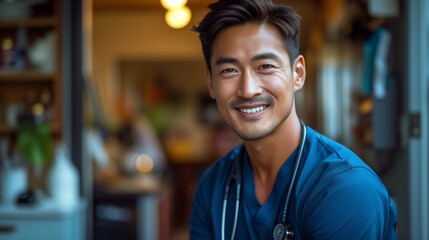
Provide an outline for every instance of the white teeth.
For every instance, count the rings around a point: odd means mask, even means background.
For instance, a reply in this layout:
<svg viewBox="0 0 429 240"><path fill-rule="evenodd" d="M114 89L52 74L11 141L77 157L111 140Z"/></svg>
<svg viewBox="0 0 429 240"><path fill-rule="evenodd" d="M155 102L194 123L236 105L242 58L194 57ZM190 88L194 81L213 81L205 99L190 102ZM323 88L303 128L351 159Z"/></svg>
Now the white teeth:
<svg viewBox="0 0 429 240"><path fill-rule="evenodd" d="M262 106L258 107L249 109L238 109L243 113L255 113L263 110L266 109L267 106Z"/></svg>

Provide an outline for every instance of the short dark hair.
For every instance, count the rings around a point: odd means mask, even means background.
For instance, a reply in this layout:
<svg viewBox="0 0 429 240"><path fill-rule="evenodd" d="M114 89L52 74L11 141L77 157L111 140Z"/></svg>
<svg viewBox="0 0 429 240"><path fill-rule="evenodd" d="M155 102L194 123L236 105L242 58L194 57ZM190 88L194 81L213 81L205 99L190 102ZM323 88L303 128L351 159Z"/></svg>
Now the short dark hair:
<svg viewBox="0 0 429 240"><path fill-rule="evenodd" d="M192 30L199 33L199 37L201 42L204 56L208 68L211 73L210 61L212 54L212 44L217 34L223 29L230 26L238 25L250 22L255 23L262 24L266 23L271 24L279 30L283 38L283 44L289 56L292 65L299 53L299 45L300 17L292 7L283 5L276 5L270 0L220 0L209 5L210 12L203 19L198 26L193 26Z"/></svg>

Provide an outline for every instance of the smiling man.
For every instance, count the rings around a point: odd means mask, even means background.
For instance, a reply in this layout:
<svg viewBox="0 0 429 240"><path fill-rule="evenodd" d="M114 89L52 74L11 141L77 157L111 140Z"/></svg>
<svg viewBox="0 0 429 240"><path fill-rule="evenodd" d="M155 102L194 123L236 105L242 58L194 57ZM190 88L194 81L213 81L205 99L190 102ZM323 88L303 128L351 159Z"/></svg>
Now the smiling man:
<svg viewBox="0 0 429 240"><path fill-rule="evenodd" d="M199 32L207 67L206 76L211 97L216 99L219 111L225 123L243 140L242 144L220 159L206 172L195 194L191 219L191 239L396 239L395 231L397 210L384 185L373 171L360 159L348 149L316 132L302 122L296 114L294 94L303 87L306 75L304 56L299 55L299 15L289 6L277 6L269 0L222 0L209 6L211 10L194 30Z"/></svg>

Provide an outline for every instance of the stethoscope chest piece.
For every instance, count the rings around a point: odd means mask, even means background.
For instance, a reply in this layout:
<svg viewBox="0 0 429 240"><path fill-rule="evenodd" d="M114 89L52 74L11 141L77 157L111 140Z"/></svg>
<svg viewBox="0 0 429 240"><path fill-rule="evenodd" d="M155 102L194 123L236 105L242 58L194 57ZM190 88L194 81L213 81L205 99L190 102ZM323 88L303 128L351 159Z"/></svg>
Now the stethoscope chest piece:
<svg viewBox="0 0 429 240"><path fill-rule="evenodd" d="M294 232L293 227L291 224L287 223L285 224L280 222L276 224L276 225L273 232L273 239L276 240L292 240L294 235Z"/></svg>

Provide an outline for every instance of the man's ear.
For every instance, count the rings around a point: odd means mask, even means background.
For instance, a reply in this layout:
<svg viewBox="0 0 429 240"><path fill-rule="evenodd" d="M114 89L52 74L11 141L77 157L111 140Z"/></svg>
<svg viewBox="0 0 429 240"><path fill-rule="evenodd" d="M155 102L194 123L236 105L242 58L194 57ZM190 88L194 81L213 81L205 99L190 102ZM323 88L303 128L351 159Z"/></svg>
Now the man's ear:
<svg viewBox="0 0 429 240"><path fill-rule="evenodd" d="M214 89L212 79L211 73L209 69L207 67L206 70L206 78L208 86L208 88L210 95L213 99L216 99L214 92Z"/></svg>
<svg viewBox="0 0 429 240"><path fill-rule="evenodd" d="M295 60L294 64L293 65L293 72L294 88L294 92L298 91L299 90L304 86L306 75L305 61L303 56L301 55L299 55Z"/></svg>

